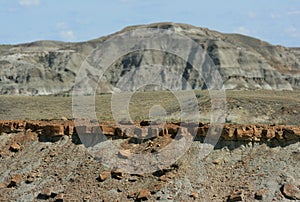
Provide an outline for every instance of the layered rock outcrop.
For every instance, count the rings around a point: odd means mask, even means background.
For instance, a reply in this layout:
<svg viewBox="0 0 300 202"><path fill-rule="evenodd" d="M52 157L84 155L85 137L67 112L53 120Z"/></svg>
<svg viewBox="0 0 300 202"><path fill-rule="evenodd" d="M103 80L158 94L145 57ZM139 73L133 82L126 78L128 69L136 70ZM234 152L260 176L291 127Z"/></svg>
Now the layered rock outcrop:
<svg viewBox="0 0 300 202"><path fill-rule="evenodd" d="M274 46L266 42L246 36L235 34L224 34L206 29L184 24L166 23L156 23L156 24L128 27L121 31L112 35L81 43L68 43L48 41L40 41L26 44L14 45L0 45L0 94L40 95L70 93L75 85L75 79L82 64L94 48L102 46L105 40L110 39L118 34L140 28L157 28L173 30L176 34L184 35L198 43L207 54L221 74L225 88L230 89L262 89L291 90L300 88L300 66L299 49L280 46ZM174 72L190 84L190 88L197 89L207 88L200 74L185 61L171 54L158 51L136 51L118 58L107 70L99 82L94 68L87 68L80 77L89 78L99 86L99 93L118 91L118 84L122 79L130 80L135 73L145 74L151 70L139 67L154 65L153 68L161 67L158 77L168 85L179 81L168 74ZM89 84L83 79L76 83L84 89L88 89ZM181 89L189 88L184 82L178 83ZM132 87L128 90L137 90Z"/></svg>
<svg viewBox="0 0 300 202"><path fill-rule="evenodd" d="M56 120L50 121L13 121L15 120L8 121L2 120L0 123L0 132L9 133L27 132L26 131L36 132L40 135L51 137L57 137L66 135L69 136L79 133L85 135L91 135L98 134L100 128L105 136L110 137L128 138L132 137L145 139L155 137L167 135L174 136L180 133L184 133L191 134L197 137L206 137L210 125L201 123L198 124L194 123L168 123L161 127L160 128L154 125L143 126L139 123L134 124L122 125L122 128L111 122L102 122L98 124L92 124L78 125L75 127L74 121L60 121ZM221 140L228 141L250 141L255 142L275 140L280 141L287 141L291 140L300 141L300 126L269 125L259 124L254 125L246 124L225 124L222 129Z"/></svg>

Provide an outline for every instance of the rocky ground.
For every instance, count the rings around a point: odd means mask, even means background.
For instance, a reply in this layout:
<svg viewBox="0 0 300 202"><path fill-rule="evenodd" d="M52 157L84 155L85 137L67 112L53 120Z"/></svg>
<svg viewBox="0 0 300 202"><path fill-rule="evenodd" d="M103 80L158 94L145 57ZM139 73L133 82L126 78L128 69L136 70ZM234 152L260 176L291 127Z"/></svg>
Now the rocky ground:
<svg viewBox="0 0 300 202"><path fill-rule="evenodd" d="M251 91L232 91L227 93L227 120L220 138L214 148L205 142L208 124L197 124L187 130L183 129L177 131L178 123L167 124L164 130L158 130L152 138L140 141L130 133L130 129L120 132L103 109L98 113L105 116L100 119L101 127L109 141L115 145L119 145L121 149L117 151L118 160L117 165L130 158L137 153L150 154L157 152L174 142L177 149L165 156L166 162L171 159L171 163L160 166L154 171L143 173L128 172L127 167L119 168L106 166L102 161L109 159L114 150L107 151L100 164L97 154L87 150L79 137L78 132L87 135L91 134L97 130L92 127L80 128L81 132L75 129L71 116L70 97L27 97L23 99L17 99L13 97L2 96L0 110L1 114L0 129L0 201L165 201L295 201L300 200L300 149L298 115L299 92ZM204 93L198 93L203 121L209 116L209 97ZM174 132L179 131L183 134L195 132L196 127L198 132L188 146L181 152L182 140L188 139L189 135L174 136ZM151 105L156 96L151 100L148 95L144 94L135 98L142 107ZM161 100L162 104L171 114L175 111L172 99L167 99L168 103ZM136 128L146 128L148 122L139 120L136 124ZM96 99L96 102L107 104L108 94ZM133 114L142 113L148 109L138 110L133 103L131 110ZM19 119L19 121L6 121L5 119ZM173 156L178 157L177 161L172 161ZM183 128L189 126L183 124Z"/></svg>
<svg viewBox="0 0 300 202"><path fill-rule="evenodd" d="M136 174L121 168L114 169L105 167L91 155L80 141L76 132L70 133L71 122L67 124L63 121L46 122L12 122L2 121L1 126L1 178L0 187L1 199L5 201L37 201L41 200L56 201L137 201L145 200L156 201L281 201L300 200L300 166L299 128L295 126L242 125L230 124L225 125L222 135L218 143L208 155L203 154L210 145L203 142L208 125L199 124L197 136L187 150L177 161L153 172ZM177 125L168 124L164 133L159 132L155 137L145 141L137 142L131 141L131 137L116 138L117 129L105 122L101 127L108 138L122 145L122 149L118 153L120 159L127 158L136 151L141 151L150 153L173 142L179 141L173 135Z"/></svg>

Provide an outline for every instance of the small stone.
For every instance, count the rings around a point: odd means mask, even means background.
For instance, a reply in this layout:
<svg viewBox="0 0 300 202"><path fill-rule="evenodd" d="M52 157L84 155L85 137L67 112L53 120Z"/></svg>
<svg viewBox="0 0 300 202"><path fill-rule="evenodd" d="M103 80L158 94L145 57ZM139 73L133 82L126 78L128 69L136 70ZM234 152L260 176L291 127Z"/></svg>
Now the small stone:
<svg viewBox="0 0 300 202"><path fill-rule="evenodd" d="M282 193L286 198L294 200L300 200L300 189L298 187L291 183L286 183L288 184L283 185L282 189Z"/></svg>
<svg viewBox="0 0 300 202"><path fill-rule="evenodd" d="M194 192L191 193L190 196L193 197L194 201L195 200L199 197L199 194L198 193L194 191Z"/></svg>
<svg viewBox="0 0 300 202"><path fill-rule="evenodd" d="M64 194L62 193L60 193L56 196L55 201L58 202L62 202L64 198Z"/></svg>
<svg viewBox="0 0 300 202"><path fill-rule="evenodd" d="M7 186L3 183L0 183L0 189L2 189L6 187Z"/></svg>
<svg viewBox="0 0 300 202"><path fill-rule="evenodd" d="M130 150L120 150L119 152L119 156L122 158L127 159L131 156L131 154Z"/></svg>
<svg viewBox="0 0 300 202"><path fill-rule="evenodd" d="M215 165L221 164L222 160L221 162L221 159L215 159L214 161L213 159L213 164L217 164Z"/></svg>
<svg viewBox="0 0 300 202"><path fill-rule="evenodd" d="M267 192L267 190L265 189L260 189L262 190L258 190L255 194L255 199L260 200L264 200L265 196Z"/></svg>
<svg viewBox="0 0 300 202"><path fill-rule="evenodd" d="M166 184L158 182L149 187L150 192L153 194L157 193L158 191L162 189L165 185Z"/></svg>
<svg viewBox="0 0 300 202"><path fill-rule="evenodd" d="M231 202L244 201L243 192L242 190L236 190L232 191L232 192L228 198L228 202Z"/></svg>
<svg viewBox="0 0 300 202"><path fill-rule="evenodd" d="M20 184L21 179L20 174L19 176L18 174L14 176L11 180L8 186L8 188L15 187L19 182Z"/></svg>
<svg viewBox="0 0 300 202"><path fill-rule="evenodd" d="M168 177L165 175L163 175L159 177L159 180L164 182L168 181Z"/></svg>
<svg viewBox="0 0 300 202"><path fill-rule="evenodd" d="M39 129L35 131L38 135L42 135L43 129Z"/></svg>
<svg viewBox="0 0 300 202"><path fill-rule="evenodd" d="M139 179L138 178L137 176L129 176L131 177L127 180L130 182L135 182Z"/></svg>
<svg viewBox="0 0 300 202"><path fill-rule="evenodd" d="M26 130L25 133L26 134L30 134L32 131L30 128Z"/></svg>
<svg viewBox="0 0 300 202"><path fill-rule="evenodd" d="M112 170L111 173L112 178L117 179L119 180L123 178L123 176L124 176L122 171L119 169L115 169L117 170Z"/></svg>
<svg viewBox="0 0 300 202"><path fill-rule="evenodd" d="M83 197L83 201L88 202L86 201L90 201L91 197L90 195L86 195Z"/></svg>
<svg viewBox="0 0 300 202"><path fill-rule="evenodd" d="M169 172L167 173L166 174L159 177L159 180L162 181L168 181L168 180L173 178L177 176L173 173L171 172Z"/></svg>
<svg viewBox="0 0 300 202"><path fill-rule="evenodd" d="M137 200L146 200L147 199L148 200L151 196L151 194L149 190L147 189L143 189L138 193L137 198Z"/></svg>
<svg viewBox="0 0 300 202"><path fill-rule="evenodd" d="M52 153L51 151L49 155L51 158L56 156L57 155L56 152L52 151Z"/></svg>
<svg viewBox="0 0 300 202"><path fill-rule="evenodd" d="M100 172L99 179L101 182L102 182L109 178L111 174L111 172L109 171L105 171L101 173Z"/></svg>
<svg viewBox="0 0 300 202"><path fill-rule="evenodd" d="M63 116L62 115L61 120L66 121L68 121L68 118L67 118Z"/></svg>
<svg viewBox="0 0 300 202"><path fill-rule="evenodd" d="M34 177L30 175L28 176L27 177L27 178L25 182L26 183L28 184L33 182L34 181Z"/></svg>
<svg viewBox="0 0 300 202"><path fill-rule="evenodd" d="M10 147L10 151L14 152L18 152L21 148L19 143L14 142Z"/></svg>
<svg viewBox="0 0 300 202"><path fill-rule="evenodd" d="M42 194L45 196L50 197L52 193L51 189L47 188L45 188L42 190Z"/></svg>
<svg viewBox="0 0 300 202"><path fill-rule="evenodd" d="M134 198L136 196L136 192L134 191L129 191L127 197L128 198Z"/></svg>
<svg viewBox="0 0 300 202"><path fill-rule="evenodd" d="M170 172L167 174L167 177L171 179L176 177L176 175L174 173Z"/></svg>

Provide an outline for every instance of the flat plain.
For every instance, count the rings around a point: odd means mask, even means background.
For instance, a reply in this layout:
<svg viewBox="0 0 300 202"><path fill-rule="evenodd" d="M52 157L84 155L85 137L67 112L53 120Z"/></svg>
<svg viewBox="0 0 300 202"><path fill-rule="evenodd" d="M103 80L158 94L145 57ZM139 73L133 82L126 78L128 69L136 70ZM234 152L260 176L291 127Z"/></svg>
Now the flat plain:
<svg viewBox="0 0 300 202"><path fill-rule="evenodd" d="M226 122L247 124L256 123L295 125L299 125L300 111L300 91L279 91L259 90L253 91L231 90L225 90L226 108ZM72 96L10 96L0 95L0 120L43 120L60 119L64 117L71 119L73 118L72 105ZM180 104L176 96L169 91L162 91L158 92L138 92L133 94L128 105L128 109L131 119L138 121L149 119L149 110L154 106L161 106L166 112L167 120L172 121L180 120L178 115L181 109ZM112 113L111 103L112 99L112 94L105 94L103 95L97 95L92 99L95 99L95 109L96 115L99 120L110 121L114 120ZM194 109L199 109L200 121L205 122L210 122L211 102L209 91L201 91L195 90L194 95L197 99L198 107ZM117 104L124 105L122 99ZM84 98L82 102L84 105Z"/></svg>

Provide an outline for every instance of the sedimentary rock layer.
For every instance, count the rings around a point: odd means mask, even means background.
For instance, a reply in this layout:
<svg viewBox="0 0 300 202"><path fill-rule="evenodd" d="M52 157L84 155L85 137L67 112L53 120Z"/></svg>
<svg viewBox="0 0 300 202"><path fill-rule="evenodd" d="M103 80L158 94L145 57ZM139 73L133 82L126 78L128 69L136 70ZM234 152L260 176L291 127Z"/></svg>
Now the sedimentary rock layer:
<svg viewBox="0 0 300 202"><path fill-rule="evenodd" d="M70 136L76 134L87 135L92 134L96 135L101 133L108 137L111 136L124 138L129 137L143 138L144 139L166 135L176 136L178 134L185 133L200 137L206 137L209 129L217 128L221 128L222 130L220 138L223 140L238 141L251 141L255 142L272 140L285 141L293 140L300 141L300 126L271 125L257 124L256 125L240 124L234 124L214 125L203 123L168 123L162 126L157 125L143 122L134 124L124 123L121 126L111 122L90 123L78 124L75 127L74 121L70 120L66 121L57 120L45 121L29 121L7 120L2 120L0 123L0 133L14 133L30 131L35 132L41 135L52 137L57 137L66 135Z"/></svg>

